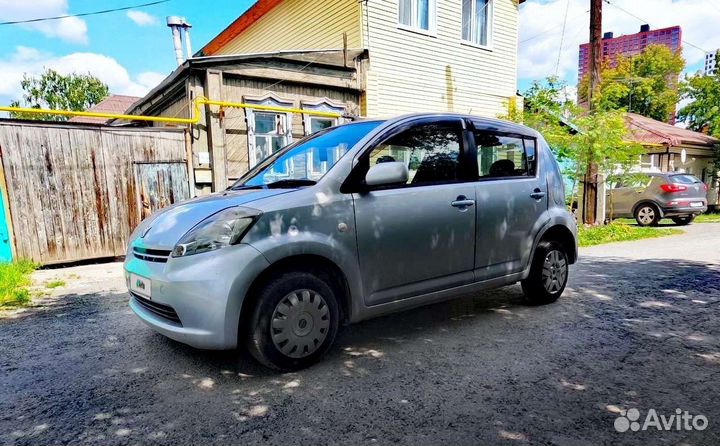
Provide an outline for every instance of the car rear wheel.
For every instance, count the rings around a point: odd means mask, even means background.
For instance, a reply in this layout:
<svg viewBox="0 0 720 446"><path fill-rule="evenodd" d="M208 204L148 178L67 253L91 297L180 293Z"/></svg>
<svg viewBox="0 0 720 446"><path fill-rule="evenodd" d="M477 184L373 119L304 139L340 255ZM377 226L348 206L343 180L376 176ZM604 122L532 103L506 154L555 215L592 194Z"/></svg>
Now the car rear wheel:
<svg viewBox="0 0 720 446"><path fill-rule="evenodd" d="M642 204L636 209L635 214L635 218L638 224L638 225L646 227L647 226L653 226L657 225L660 219L660 214L658 208L652 204Z"/></svg>
<svg viewBox="0 0 720 446"><path fill-rule="evenodd" d="M313 274L305 272L286 272L272 279L261 289L251 315L248 326L247 347L254 358L267 367L282 371L293 371L308 367L319 360L332 345L339 326L339 311L336 297L332 289L324 280Z"/></svg>
<svg viewBox="0 0 720 446"><path fill-rule="evenodd" d="M689 215L687 216L677 217L673 217L671 218L673 222L677 225L687 225L691 223L694 220L696 216L694 215Z"/></svg>
<svg viewBox="0 0 720 446"><path fill-rule="evenodd" d="M560 243L553 241L542 241L537 245L528 278L521 282L522 289L527 303L533 305L540 305L555 302L563 292L567 283L569 270L569 263L567 253Z"/></svg>

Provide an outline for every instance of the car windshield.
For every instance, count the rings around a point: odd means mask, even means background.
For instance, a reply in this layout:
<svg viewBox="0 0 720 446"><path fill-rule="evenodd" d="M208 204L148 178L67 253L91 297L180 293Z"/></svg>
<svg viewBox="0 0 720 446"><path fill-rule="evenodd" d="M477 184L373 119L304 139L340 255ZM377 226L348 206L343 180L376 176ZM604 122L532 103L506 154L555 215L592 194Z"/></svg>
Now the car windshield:
<svg viewBox="0 0 720 446"><path fill-rule="evenodd" d="M265 159L261 163L233 185L230 189L287 187L295 187L313 185L332 168L345 153L367 134L379 125L381 121L365 121L335 127L320 131L282 149Z"/></svg>
<svg viewBox="0 0 720 446"><path fill-rule="evenodd" d="M684 174L679 174L675 175L671 175L670 178L672 182L672 183L681 184L691 184L700 183L701 181L696 177L692 175Z"/></svg>

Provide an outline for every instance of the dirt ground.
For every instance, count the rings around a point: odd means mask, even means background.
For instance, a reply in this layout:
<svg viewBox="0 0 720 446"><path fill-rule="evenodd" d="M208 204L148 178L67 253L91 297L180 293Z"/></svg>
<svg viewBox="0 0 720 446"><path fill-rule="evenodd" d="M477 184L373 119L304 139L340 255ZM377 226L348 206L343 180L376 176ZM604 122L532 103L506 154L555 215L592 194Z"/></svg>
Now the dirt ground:
<svg viewBox="0 0 720 446"><path fill-rule="evenodd" d="M512 286L347 327L324 362L299 373L275 374L256 365L244 352L202 352L167 339L144 326L129 310L119 262L36 272L37 291L49 291L37 307L6 315L0 321L0 441L4 444L352 444L661 444L716 445L720 436L720 316L720 224L694 224L683 235L581 249L581 261L572 268L569 288L556 304L538 307L522 306L520 286ZM619 432L614 427L621 410L639 409L641 425L650 409L669 417L678 409L707 418L705 430L646 430ZM54 280L64 280L66 285L49 290L43 285Z"/></svg>

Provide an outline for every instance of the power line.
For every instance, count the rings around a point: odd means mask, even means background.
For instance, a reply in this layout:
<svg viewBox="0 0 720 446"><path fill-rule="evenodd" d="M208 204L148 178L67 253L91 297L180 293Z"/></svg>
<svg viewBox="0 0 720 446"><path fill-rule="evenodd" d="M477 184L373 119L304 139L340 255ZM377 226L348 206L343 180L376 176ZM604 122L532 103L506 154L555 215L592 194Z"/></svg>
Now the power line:
<svg viewBox="0 0 720 446"><path fill-rule="evenodd" d="M522 44L529 41L533 40L536 38L546 34L559 28L565 25L557 25L550 27L543 30L531 36L520 41L519 40L519 44ZM589 10L586 10L583 14L584 17L584 15L589 13ZM579 15L574 18L580 18L580 16Z"/></svg>
<svg viewBox="0 0 720 446"><path fill-rule="evenodd" d="M566 27L568 13L570 2L570 0L567 0L566 5L565 13L562 28L561 38L559 47L557 60L556 64L555 75L556 77L558 74L559 67L562 51L563 46Z"/></svg>
<svg viewBox="0 0 720 446"><path fill-rule="evenodd" d="M650 22L632 13L615 4L609 0L604 0L604 2L631 16L638 20L642 23L650 23ZM708 53L704 49L699 46L685 40L682 40L682 44L683 43L705 53Z"/></svg>
<svg viewBox="0 0 720 446"><path fill-rule="evenodd" d="M0 22L0 25L11 25L56 20L73 17L80 17L103 14L104 14L138 8L146 7L168 2L169 0L159 0L142 4L141 4L110 9L76 14L68 14L59 16L39 18L12 21Z"/></svg>

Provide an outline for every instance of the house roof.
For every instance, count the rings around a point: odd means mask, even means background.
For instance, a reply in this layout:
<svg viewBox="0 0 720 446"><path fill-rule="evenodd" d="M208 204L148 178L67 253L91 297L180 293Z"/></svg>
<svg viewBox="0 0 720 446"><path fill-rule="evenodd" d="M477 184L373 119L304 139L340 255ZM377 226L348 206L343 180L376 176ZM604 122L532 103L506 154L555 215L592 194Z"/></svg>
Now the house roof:
<svg viewBox="0 0 720 446"><path fill-rule="evenodd" d="M257 0L252 6L220 33L216 36L197 53L196 56L209 56L213 55L229 42L242 33L284 0ZM522 4L526 0L518 0L518 4Z"/></svg>
<svg viewBox="0 0 720 446"><path fill-rule="evenodd" d="M702 146L710 147L720 143L720 140L702 133L675 126L640 115L633 113L626 113L626 124L629 131L633 135L633 140L642 144L654 145L658 144L670 146L681 146L685 145Z"/></svg>
<svg viewBox="0 0 720 446"><path fill-rule="evenodd" d="M121 95L110 95L86 111L93 112L106 113L123 114L136 102L141 99L140 97ZM107 118L93 117L76 116L69 119L70 122L104 124L109 121Z"/></svg>

